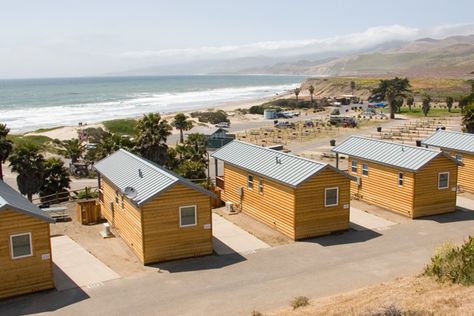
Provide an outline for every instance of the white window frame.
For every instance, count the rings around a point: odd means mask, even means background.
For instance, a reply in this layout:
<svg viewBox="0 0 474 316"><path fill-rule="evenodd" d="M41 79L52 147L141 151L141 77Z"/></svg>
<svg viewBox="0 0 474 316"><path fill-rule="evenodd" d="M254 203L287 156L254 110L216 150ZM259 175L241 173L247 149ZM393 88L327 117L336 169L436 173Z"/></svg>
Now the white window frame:
<svg viewBox="0 0 474 316"><path fill-rule="evenodd" d="M250 174L248 174L247 179L247 187L249 190L253 190L254 178L254 176ZM250 181L250 176L253 179L251 180Z"/></svg>
<svg viewBox="0 0 474 316"><path fill-rule="evenodd" d="M339 204L339 187L328 187L330 188L325 188L325 195L324 199L325 207L329 207L338 206ZM336 203L334 204L327 204L327 191L329 190L333 190L336 189Z"/></svg>
<svg viewBox="0 0 474 316"><path fill-rule="evenodd" d="M439 172L438 175L438 189L440 190L444 189L448 189L449 188L450 172ZM447 183L446 187L440 187L440 183L441 175L444 175L442 174L447 174Z"/></svg>
<svg viewBox="0 0 474 316"><path fill-rule="evenodd" d="M261 178L259 178L259 193L262 194L264 193L264 180Z"/></svg>
<svg viewBox="0 0 474 316"><path fill-rule="evenodd" d="M23 258L32 257L33 255L33 251L32 236L31 232L26 232L28 233L22 233L10 235L10 242L11 258L14 260ZM23 235L28 235L29 237L30 250L30 254L19 256L14 256L13 245L13 239L14 237L25 236Z"/></svg>
<svg viewBox="0 0 474 316"><path fill-rule="evenodd" d="M358 171L358 161L356 160L352 160L351 163L351 172L356 173L357 175ZM354 168L354 164L355 162L355 166Z"/></svg>
<svg viewBox="0 0 474 316"><path fill-rule="evenodd" d="M399 187L403 187L404 183L404 173L402 172L398 172L398 185Z"/></svg>
<svg viewBox="0 0 474 316"><path fill-rule="evenodd" d="M197 206L195 205L188 205L184 206L180 206L179 209L179 220L180 228L190 227L195 226L197 226ZM181 212L183 208L190 208L193 207L194 209L194 215L195 219L194 220L194 224L182 225L182 217Z"/></svg>
<svg viewBox="0 0 474 316"><path fill-rule="evenodd" d="M458 154L455 155L455 158L457 161L462 163L463 161L463 155L458 153Z"/></svg>
<svg viewBox="0 0 474 316"><path fill-rule="evenodd" d="M368 177L369 173L369 167L368 163L362 163L362 176ZM365 172L368 174L363 173ZM366 166L366 168L363 167Z"/></svg>

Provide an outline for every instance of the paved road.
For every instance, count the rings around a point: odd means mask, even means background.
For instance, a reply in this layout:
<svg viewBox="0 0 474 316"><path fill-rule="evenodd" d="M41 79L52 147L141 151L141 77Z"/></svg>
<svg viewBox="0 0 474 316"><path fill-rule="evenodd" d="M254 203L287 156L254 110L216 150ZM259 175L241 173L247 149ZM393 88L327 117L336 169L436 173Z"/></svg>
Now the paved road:
<svg viewBox="0 0 474 316"><path fill-rule="evenodd" d="M93 315L249 315L252 310L269 311L288 306L288 302L297 295L316 297L329 295L420 272L431 256L436 246L447 240L459 242L469 235L474 235L474 204L470 203L471 211L459 211L455 213L418 220L392 226L382 231L353 231L259 251L245 256L237 254L221 256L211 256L161 264L157 266L170 272L158 273L149 272L127 278L105 282L103 286L54 292L40 293L0 302L0 315L14 315L49 311L59 315Z"/></svg>

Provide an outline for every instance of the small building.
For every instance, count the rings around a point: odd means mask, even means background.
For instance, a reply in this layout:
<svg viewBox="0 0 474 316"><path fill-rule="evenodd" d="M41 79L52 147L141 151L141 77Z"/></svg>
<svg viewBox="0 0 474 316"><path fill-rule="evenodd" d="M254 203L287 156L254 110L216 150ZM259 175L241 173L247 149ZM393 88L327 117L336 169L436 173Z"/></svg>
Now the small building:
<svg viewBox="0 0 474 316"><path fill-rule="evenodd" d="M446 153L435 150L400 144L358 136L351 136L341 144L333 148L338 160L340 154L348 156L348 171L350 175L357 177L357 181L351 183L351 195L356 198L382 207L412 218L456 211L456 205L457 161Z"/></svg>
<svg viewBox="0 0 474 316"><path fill-rule="evenodd" d="M439 148L454 157L463 164L458 167L458 185L462 191L466 191L474 194L474 134L453 131L439 130L424 140L422 144L426 146Z"/></svg>
<svg viewBox="0 0 474 316"><path fill-rule="evenodd" d="M2 181L0 181L0 298L4 298L54 288L51 253L50 232L49 224L55 222L52 218L38 207L34 205L19 193Z"/></svg>
<svg viewBox="0 0 474 316"><path fill-rule="evenodd" d="M212 234L211 198L215 198L214 194L158 165L125 150L121 149L94 165L99 175L99 197L102 214L114 228L144 264L210 254L213 252Z"/></svg>
<svg viewBox="0 0 474 316"><path fill-rule="evenodd" d="M331 233L331 232L349 229L350 194L350 177L344 173L327 164L307 159L290 154L236 140L216 151L212 156L217 160L223 161L223 176L216 177L216 184L222 190L221 199L232 204L235 211L241 211L274 228L292 239L297 240Z"/></svg>
<svg viewBox="0 0 474 316"><path fill-rule="evenodd" d="M217 127L205 128L196 127L189 131L187 135L195 133L203 134L206 138L207 142L207 149L216 149L221 147L235 139L235 134L230 134L226 129Z"/></svg>

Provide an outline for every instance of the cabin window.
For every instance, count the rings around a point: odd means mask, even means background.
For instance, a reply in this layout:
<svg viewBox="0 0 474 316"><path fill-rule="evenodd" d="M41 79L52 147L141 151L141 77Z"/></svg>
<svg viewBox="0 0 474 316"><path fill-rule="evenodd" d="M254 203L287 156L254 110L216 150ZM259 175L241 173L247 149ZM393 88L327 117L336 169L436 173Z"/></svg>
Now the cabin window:
<svg viewBox="0 0 474 316"><path fill-rule="evenodd" d="M253 189L253 177L252 175L248 175L248 189Z"/></svg>
<svg viewBox="0 0 474 316"><path fill-rule="evenodd" d="M399 186L403 186L404 182L404 174L401 172L399 172L398 175L398 184Z"/></svg>
<svg viewBox="0 0 474 316"><path fill-rule="evenodd" d="M362 166L362 175L367 176L368 176L369 172L369 167L367 163L363 163Z"/></svg>
<svg viewBox="0 0 474 316"><path fill-rule="evenodd" d="M326 188L325 191L325 207L336 206L338 205L338 194L339 188L337 187L333 187L335 188Z"/></svg>
<svg viewBox="0 0 474 316"><path fill-rule="evenodd" d="M23 233L25 234L21 234L11 235L10 237L11 251L12 259L17 259L22 258L29 257L33 255L31 233Z"/></svg>
<svg viewBox="0 0 474 316"><path fill-rule="evenodd" d="M442 172L438 174L438 189L445 189L449 187L449 172Z"/></svg>
<svg viewBox="0 0 474 316"><path fill-rule="evenodd" d="M263 179L259 179L259 193L263 194L264 190L264 183Z"/></svg>
<svg viewBox="0 0 474 316"><path fill-rule="evenodd" d="M186 227L193 226L197 225L197 214L196 207L197 206L194 205L190 206L184 206L179 208L180 220L180 227Z"/></svg>
<svg viewBox="0 0 474 316"><path fill-rule="evenodd" d="M462 163L463 162L463 158L462 154L457 154L456 153L455 158L457 161Z"/></svg>
<svg viewBox="0 0 474 316"><path fill-rule="evenodd" d="M351 170L353 173L357 173L358 171L358 161L356 160L352 160L351 165Z"/></svg>

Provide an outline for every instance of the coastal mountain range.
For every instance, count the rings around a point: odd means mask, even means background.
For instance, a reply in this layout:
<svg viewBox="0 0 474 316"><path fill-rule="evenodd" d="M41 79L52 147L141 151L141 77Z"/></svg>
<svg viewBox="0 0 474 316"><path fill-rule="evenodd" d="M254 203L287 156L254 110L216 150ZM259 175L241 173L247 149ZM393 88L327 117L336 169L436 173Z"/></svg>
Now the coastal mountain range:
<svg viewBox="0 0 474 316"><path fill-rule="evenodd" d="M367 49L359 50L326 52L317 54L302 54L284 57L257 56L233 59L208 60L196 62L144 68L125 72L116 75L163 75L202 74L273 74L323 76L381 76L396 75L426 77L426 76L471 77L474 73L474 34L466 36L454 36L441 39L423 38L412 41L392 41L383 43Z"/></svg>

